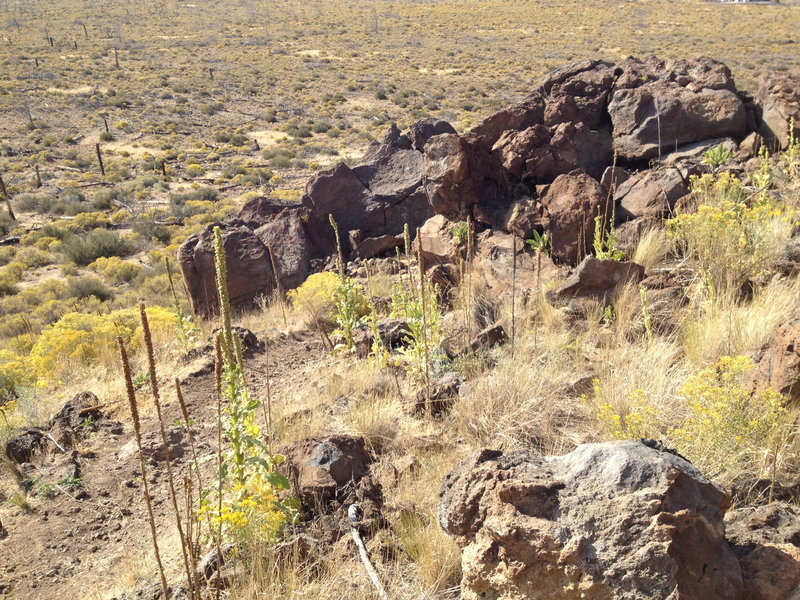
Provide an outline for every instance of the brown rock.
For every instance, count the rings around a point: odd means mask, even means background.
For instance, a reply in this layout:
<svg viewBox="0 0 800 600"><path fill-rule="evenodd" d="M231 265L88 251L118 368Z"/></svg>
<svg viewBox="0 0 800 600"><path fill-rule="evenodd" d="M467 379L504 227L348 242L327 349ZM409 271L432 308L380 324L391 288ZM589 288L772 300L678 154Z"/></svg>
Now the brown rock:
<svg viewBox="0 0 800 600"><path fill-rule="evenodd" d="M615 78L615 69L612 63L596 60L584 60L550 72L541 86L548 99L544 117L545 124L549 126L567 122L576 123L580 122L592 129L596 129L606 119L605 106Z"/></svg>
<svg viewBox="0 0 800 600"><path fill-rule="evenodd" d="M13 462L18 464L29 463L38 454L42 453L46 449L48 442L44 430L38 429L26 429L11 438L6 442L5 449L6 456Z"/></svg>
<svg viewBox="0 0 800 600"><path fill-rule="evenodd" d="M491 295L498 296L510 294L512 286L514 267L514 236L503 232L489 230L480 234L477 238L476 246L477 252L473 262L475 271L485 282ZM535 290L563 277L562 269L555 264L550 257L544 254L538 257L526 247L524 240L516 238L516 284L520 299L530 291Z"/></svg>
<svg viewBox="0 0 800 600"><path fill-rule="evenodd" d="M551 255L554 260L573 265L580 261L592 247L594 235L594 217L608 212L606 195L598 182L582 171L559 176L549 187L541 202L544 209L543 220L546 232L550 235Z"/></svg>
<svg viewBox="0 0 800 600"><path fill-rule="evenodd" d="M769 145L784 148L788 146L790 122L794 120L794 135L796 140L800 135L800 77L794 74L769 71L763 73L760 79L758 91L755 100L760 123L758 131Z"/></svg>
<svg viewBox="0 0 800 600"><path fill-rule="evenodd" d="M426 221L419 230L419 235L414 242L415 250L421 248L426 266L431 266L441 263L455 263L460 255L459 243L453 236L452 229L455 224L449 221L444 215L438 214Z"/></svg>
<svg viewBox="0 0 800 600"><path fill-rule="evenodd" d="M384 254L397 248L402 247L403 243L403 236L398 236L387 235L383 236L362 239L355 247L355 255L361 258L372 258Z"/></svg>
<svg viewBox="0 0 800 600"><path fill-rule="evenodd" d="M638 442L614 442L602 444L585 444L563 457L544 457L524 452L481 451L460 464L444 481L440 495L440 524L462 549L462 597L466 600L507 600L529 598L568 600L581 598L643 600L674 598L688 600L738 600L742 598L742 577L740 568L724 537L723 515L730 503L724 491L704 478L692 465L676 455Z"/></svg>
<svg viewBox="0 0 800 600"><path fill-rule="evenodd" d="M521 102L507 107L493 114L472 129L471 133L478 137L484 148L490 149L505 132L510 130L521 131L543 122L545 103L544 99L539 93L534 93Z"/></svg>
<svg viewBox="0 0 800 600"><path fill-rule="evenodd" d="M289 479L297 482L303 506L310 510L324 512L333 500L345 493L348 485L352 486L368 474L372 456L367 452L364 438L342 435L320 438L311 438L293 442L286 450L285 470Z"/></svg>
<svg viewBox="0 0 800 600"><path fill-rule="evenodd" d="M741 508L730 512L726 517L727 537L740 562L744 587L743 600L792 600L800 595L800 513L796 507L785 503L773 503L755 508Z"/></svg>
<svg viewBox="0 0 800 600"><path fill-rule="evenodd" d="M430 383L430 413L434 416L439 416L447 412L452 404L458 397L458 390L464 380L460 375L454 372L449 372L442 375ZM421 415L428 412L428 394L425 389L419 391L414 399L406 402L405 410L413 415Z"/></svg>
<svg viewBox="0 0 800 600"><path fill-rule="evenodd" d="M470 212L471 207L479 202L493 203L501 194L500 175L495 161L487 149L482 146L475 135L460 136L453 134L443 134L432 137L425 146L423 165L424 186L427 197L435 213L442 214L455 221L464 220Z"/></svg>
<svg viewBox="0 0 800 600"><path fill-rule="evenodd" d="M664 168L645 171L633 175L618 187L613 201L618 205L617 217L622 222L642 217L649 218L660 218L669 215L673 210L678 199L687 194L688 190L679 171L673 168Z"/></svg>
<svg viewBox="0 0 800 600"><path fill-rule="evenodd" d="M218 313L218 297L216 287L216 270L214 264L213 230L216 225L221 227L226 258L228 282L228 290L231 306L235 308L251 308L256 306L258 297L270 295L275 288L275 280L270 261L267 247L259 237L243 224L234 223L227 224L210 224L198 234L191 235L181 246L178 252L178 260L192 303L193 311L197 315L206 317Z"/></svg>
<svg viewBox="0 0 800 600"><path fill-rule="evenodd" d="M472 352L476 352L489 349L507 342L509 338L503 326L498 324L486 328L479 332L470 342L470 348Z"/></svg>
<svg viewBox="0 0 800 600"><path fill-rule="evenodd" d="M778 328L771 342L762 352L752 376L753 385L759 389L773 388L794 401L800 400L800 319L794 319Z"/></svg>
<svg viewBox="0 0 800 600"><path fill-rule="evenodd" d="M308 238L303 223L303 215L298 212L286 212L268 222L255 230L255 234L267 247L269 252L274 253L273 259L277 270L277 277L282 291L290 290L301 285L311 272L310 263L315 254L311 242Z"/></svg>
<svg viewBox="0 0 800 600"><path fill-rule="evenodd" d="M411 125L409 134L411 139L413 148L418 151L422 152L428 140L435 135L448 134L454 134L457 132L449 122L430 117L421 119Z"/></svg>
<svg viewBox="0 0 800 600"><path fill-rule="evenodd" d="M541 204L529 198L524 198L514 203L510 208L508 212L508 217L504 229L510 233L514 234L522 240L526 240L532 238L534 230L539 230L542 226L542 209Z"/></svg>
<svg viewBox="0 0 800 600"><path fill-rule="evenodd" d="M104 416L100 409L100 400L92 393L87 391L79 393L66 403L50 421L48 427L53 438L64 448L71 448L79 441L98 429L98 424L103 420Z"/></svg>
<svg viewBox="0 0 800 600"><path fill-rule="evenodd" d="M586 297L605 297L609 294L618 286L630 281L637 282L642 280L645 275L644 268L636 263L624 261L601 260L589 255L581 263L563 285L553 293L555 298Z"/></svg>
<svg viewBox="0 0 800 600"><path fill-rule="evenodd" d="M746 115L743 103L737 95L729 69L721 63L705 58L694 61L675 61L668 63L654 59L643 61L630 59L621 65L622 72L608 106L613 126L614 148L623 160L639 161L657 157L680 145L709 139L729 136L740 138L746 133Z"/></svg>

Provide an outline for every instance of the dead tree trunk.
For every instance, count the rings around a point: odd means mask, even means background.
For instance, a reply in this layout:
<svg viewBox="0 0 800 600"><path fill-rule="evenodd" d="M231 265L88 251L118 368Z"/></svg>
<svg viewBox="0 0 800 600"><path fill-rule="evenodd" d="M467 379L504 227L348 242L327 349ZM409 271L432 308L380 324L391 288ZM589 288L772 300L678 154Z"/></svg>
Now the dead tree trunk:
<svg viewBox="0 0 800 600"><path fill-rule="evenodd" d="M102 153L100 147L100 143L96 144L96 152L98 160L101 173L102 177L106 175L103 161L102 157Z"/></svg>

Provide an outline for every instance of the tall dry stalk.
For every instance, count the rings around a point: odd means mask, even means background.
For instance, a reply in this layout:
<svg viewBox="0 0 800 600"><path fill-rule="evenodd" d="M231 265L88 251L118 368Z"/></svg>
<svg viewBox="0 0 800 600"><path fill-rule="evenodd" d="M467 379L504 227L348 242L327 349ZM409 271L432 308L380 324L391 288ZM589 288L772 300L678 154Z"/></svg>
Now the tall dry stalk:
<svg viewBox="0 0 800 600"><path fill-rule="evenodd" d="M128 356L122 338L118 337L117 339L128 398L140 462L141 476L143 487L143 494L148 513L148 520L151 532L155 556L161 581L164 599L169 599L169 591L160 552L154 514L149 489L146 466L142 449L142 442L140 421L138 409Z"/></svg>
<svg viewBox="0 0 800 600"><path fill-rule="evenodd" d="M223 467L222 448L222 388L223 366L222 341L220 332L215 337L215 385L217 401L217 464L218 468L217 475L217 493L218 499L217 514L222 515L223 483L222 471ZM218 529L216 537L217 561L217 575L216 600L220 600L221 585L219 580L222 563L221 543L222 535L222 520L220 519L218 525Z"/></svg>
<svg viewBox="0 0 800 600"><path fill-rule="evenodd" d="M142 302L139 306L148 363L151 389L157 414L162 441L171 500L175 516L176 524L181 543L181 548L187 580L187 584L193 598L198 596L195 584L195 571L196 565L190 560L191 550L191 541L186 538L180 511L169 449L169 442L164 421L160 398L151 332L144 303Z"/></svg>

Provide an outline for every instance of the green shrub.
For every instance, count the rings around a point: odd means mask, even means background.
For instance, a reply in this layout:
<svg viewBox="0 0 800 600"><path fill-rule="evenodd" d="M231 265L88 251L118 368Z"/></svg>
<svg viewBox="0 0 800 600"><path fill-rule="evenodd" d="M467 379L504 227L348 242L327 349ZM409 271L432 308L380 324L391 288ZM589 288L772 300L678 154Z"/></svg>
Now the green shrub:
<svg viewBox="0 0 800 600"><path fill-rule="evenodd" d="M120 236L117 232L101 229L82 235L72 235L64 239L61 251L70 262L80 266L87 266L99 258L114 256L125 256L132 251L131 244Z"/></svg>
<svg viewBox="0 0 800 600"><path fill-rule="evenodd" d="M84 299L93 296L102 301L107 301L113 298L113 293L102 280L93 276L82 276L84 277L70 278L68 281L68 293L71 298Z"/></svg>

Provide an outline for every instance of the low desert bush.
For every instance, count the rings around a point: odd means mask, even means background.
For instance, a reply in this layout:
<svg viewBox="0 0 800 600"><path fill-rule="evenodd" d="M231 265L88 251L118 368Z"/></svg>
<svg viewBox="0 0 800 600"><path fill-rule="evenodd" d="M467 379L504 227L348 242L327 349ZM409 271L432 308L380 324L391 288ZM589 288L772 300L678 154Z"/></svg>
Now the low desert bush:
<svg viewBox="0 0 800 600"><path fill-rule="evenodd" d="M61 247L61 251L68 261L80 266L87 266L101 257L122 256L129 254L132 250L131 244L116 232L102 229L98 229L82 235L71 235L65 238Z"/></svg>
<svg viewBox="0 0 800 600"><path fill-rule="evenodd" d="M287 295L292 305L297 309L307 312L314 321L333 323L337 308L337 291L340 285L340 278L335 272L325 272L312 274L302 285L295 289L289 291ZM369 313L370 308L366 297L361 293L354 293L354 306L353 313L359 318Z"/></svg>
<svg viewBox="0 0 800 600"><path fill-rule="evenodd" d="M768 195L753 194L746 189L740 180L727 171L717 176L707 174L692 179L692 193L697 203L697 212L680 214L667 222L668 231L686 257L695 262L703 277L718 290L736 290L747 281L769 271L777 261L784 256L788 242L797 228L799 215L793 207L781 204Z"/></svg>
<svg viewBox="0 0 800 600"><path fill-rule="evenodd" d="M79 300L88 298L92 295L101 301L106 301L112 299L114 294L103 281L96 277L92 276L77 277L69 278L67 284L68 295Z"/></svg>

